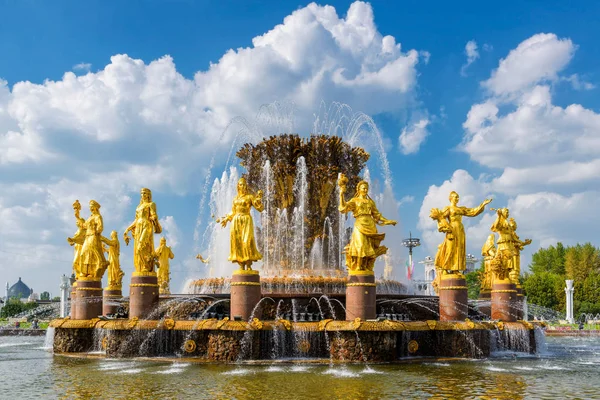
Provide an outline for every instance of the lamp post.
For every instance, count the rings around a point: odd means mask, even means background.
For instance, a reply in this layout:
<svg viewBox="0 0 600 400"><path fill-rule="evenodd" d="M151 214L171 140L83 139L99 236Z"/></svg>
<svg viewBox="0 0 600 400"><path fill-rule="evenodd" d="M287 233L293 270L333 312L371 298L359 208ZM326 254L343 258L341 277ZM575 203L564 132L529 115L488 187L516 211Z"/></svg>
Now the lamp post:
<svg viewBox="0 0 600 400"><path fill-rule="evenodd" d="M403 240L402 243L403 246L408 247L409 251L409 268L412 268L413 263L412 256L412 251L414 247L416 247L420 246L420 239L416 238L412 238L412 234L413 233L409 232L409 238Z"/></svg>
<svg viewBox="0 0 600 400"><path fill-rule="evenodd" d="M573 294L574 290L573 285L573 280L566 280L566 288L564 289L566 294L566 318L569 324L570 323L574 323L573 306Z"/></svg>

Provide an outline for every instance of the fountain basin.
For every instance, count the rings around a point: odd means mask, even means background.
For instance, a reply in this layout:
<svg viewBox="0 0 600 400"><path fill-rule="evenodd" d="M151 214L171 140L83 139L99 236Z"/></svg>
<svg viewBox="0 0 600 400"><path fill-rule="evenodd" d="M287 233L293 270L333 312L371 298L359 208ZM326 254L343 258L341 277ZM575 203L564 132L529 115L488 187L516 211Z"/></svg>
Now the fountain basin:
<svg viewBox="0 0 600 400"><path fill-rule="evenodd" d="M543 324L522 321L510 323L496 322L444 322L431 320L425 321L363 321L358 319L354 321L322 320L317 322L263 321L256 319L249 322L211 319L195 321L164 319L159 321L155 320L121 319L113 320L72 320L66 318L53 320L50 326L55 328L54 352L59 354L76 353L83 356L92 351L104 350L107 357L175 357L192 358L215 362L235 362L248 360L301 359L328 359L341 362L392 362L421 357L448 357L487 358L496 350L508 350L534 354L537 347L535 331Z"/></svg>

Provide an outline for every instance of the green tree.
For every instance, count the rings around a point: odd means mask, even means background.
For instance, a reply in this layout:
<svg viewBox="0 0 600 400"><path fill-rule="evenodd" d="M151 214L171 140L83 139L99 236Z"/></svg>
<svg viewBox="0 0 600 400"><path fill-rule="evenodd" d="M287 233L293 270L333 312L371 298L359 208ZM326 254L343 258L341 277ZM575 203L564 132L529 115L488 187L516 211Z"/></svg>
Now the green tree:
<svg viewBox="0 0 600 400"><path fill-rule="evenodd" d="M0 318L5 318L12 317L19 314L32 309L37 308L38 304L34 302L28 303L23 303L17 298L10 298L7 303L0 311Z"/></svg>
<svg viewBox="0 0 600 400"><path fill-rule="evenodd" d="M46 300L44 301L50 300L50 293L46 291L45 291L40 294L40 300Z"/></svg>
<svg viewBox="0 0 600 400"><path fill-rule="evenodd" d="M564 310L564 301L561 299L565 298L563 289L564 283L563 276L548 272L542 272L540 273L529 274L525 276L523 286L525 293L528 297L528 302L541 306L560 311Z"/></svg>
<svg viewBox="0 0 600 400"><path fill-rule="evenodd" d="M478 299L480 291L480 286L479 271L477 270L467 273L465 276L468 289L468 299Z"/></svg>
<svg viewBox="0 0 600 400"><path fill-rule="evenodd" d="M52 298L52 301L55 302L59 302L61 300L59 296L56 296Z"/></svg>
<svg viewBox="0 0 600 400"><path fill-rule="evenodd" d="M600 250L592 245L590 242L583 245L578 244L567 249L565 261L565 268L567 277L576 281L577 282L582 282L591 274L600 272Z"/></svg>
<svg viewBox="0 0 600 400"><path fill-rule="evenodd" d="M542 248L532 255L532 260L529 268L532 274L534 274L545 272L549 272L560 275L565 275L565 264L566 250L564 246L561 242L558 242L556 246L550 246L546 249Z"/></svg>

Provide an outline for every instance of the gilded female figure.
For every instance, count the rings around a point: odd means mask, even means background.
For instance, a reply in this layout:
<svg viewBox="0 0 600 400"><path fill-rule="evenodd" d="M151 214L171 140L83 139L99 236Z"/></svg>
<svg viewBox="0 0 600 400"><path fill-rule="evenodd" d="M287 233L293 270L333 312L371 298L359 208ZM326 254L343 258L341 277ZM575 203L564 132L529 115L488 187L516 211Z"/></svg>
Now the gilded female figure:
<svg viewBox="0 0 600 400"><path fill-rule="evenodd" d="M488 238L482 248L481 253L484 258L484 270L483 275L481 279L481 291L489 291L492 289L493 277L493 272L492 261L496 255L495 236L493 233L488 236Z"/></svg>
<svg viewBox="0 0 600 400"><path fill-rule="evenodd" d="M453 242L451 246L439 246L436 258L436 266L440 268L447 273L461 273L466 270L466 237L462 220L462 216L473 217L477 216L483 212L486 205L493 201L490 199L486 199L477 208L470 208L462 206L458 206L459 196L457 192L453 191L449 194L450 205L445 207L441 212L441 217L447 221L451 232L446 232L446 237L445 242L449 240L448 233L451 233L451 237ZM438 265L438 259L441 264Z"/></svg>
<svg viewBox="0 0 600 400"><path fill-rule="evenodd" d="M513 218L509 218L509 225L512 231L512 241L515 253L514 253L512 265L512 270L510 274L510 278L512 282L518 285L520 284L519 280L520 272L520 254L524 247L532 243L532 239L525 239L525 241L521 241L519 236L516 234L517 226L516 222Z"/></svg>
<svg viewBox="0 0 600 400"><path fill-rule="evenodd" d="M86 277L101 278L108 265L103 252L101 240L101 234L103 230L103 219L100 213L100 204L94 200L90 200L89 204L91 215L85 222L83 226L85 230L85 238L81 248L79 265L80 269L80 277Z"/></svg>
<svg viewBox="0 0 600 400"><path fill-rule="evenodd" d="M72 237L67 239L70 245L74 247L73 270L76 277L80 276L80 267L79 265L80 261L81 249L83 242L85 239L85 221L80 215L81 205L78 199L73 204L74 215L76 220L77 231Z"/></svg>
<svg viewBox="0 0 600 400"><path fill-rule="evenodd" d="M491 230L498 233L499 237L497 243L497 249L494 261L497 272L496 276L501 280L506 279L513 268L513 260L516 253L513 241L513 231L508 220L509 214L508 208L502 208L500 209L490 209L497 212L497 217L492 225Z"/></svg>
<svg viewBox="0 0 600 400"><path fill-rule="evenodd" d="M128 246L130 239L127 233L131 230L134 241L134 253L133 257L135 273L150 273L154 271L155 258L154 243L154 233L158 234L162 232L162 228L159 222L156 209L156 205L152 200L152 194L150 189L146 188L142 188L140 193L141 197L140 202L136 209L135 219L124 232L124 240Z"/></svg>
<svg viewBox="0 0 600 400"><path fill-rule="evenodd" d="M162 237L160 240L160 244L155 253L157 258L158 265L158 269L157 276L158 274L159 294L170 294L169 281L170 283L170 262L169 260L174 258L174 255L170 247L166 245L166 238Z"/></svg>
<svg viewBox="0 0 600 400"><path fill-rule="evenodd" d="M350 271L373 271L376 258L386 253L388 249L384 246L380 246L381 241L385 238L385 234L377 231L376 225L396 225L397 221L385 219L378 210L375 203L368 194L369 184L365 180L358 183L355 194L349 201L345 201L344 195L346 191L347 178L341 173L338 183L340 188L339 203L338 209L342 213L352 212L355 219L354 226L350 242L345 248L346 260L347 265Z"/></svg>
<svg viewBox="0 0 600 400"><path fill-rule="evenodd" d="M228 222L232 222L230 234L230 255L228 260L234 263L239 263L241 270L252 270L251 266L253 262L261 260L262 256L257 249L254 233L254 226L250 211L253 206L259 212L263 211L264 207L262 203L262 191L259 190L255 196L249 192L245 178L239 178L237 186L237 194L233 201L232 211L223 217L216 220L225 228Z"/></svg>
<svg viewBox="0 0 600 400"><path fill-rule="evenodd" d="M108 253L108 261L109 265L108 270L108 290L114 290L121 289L122 285L122 279L124 274L120 267L120 245L117 232L113 230L111 233L111 239L104 237L100 238L105 245L104 251Z"/></svg>

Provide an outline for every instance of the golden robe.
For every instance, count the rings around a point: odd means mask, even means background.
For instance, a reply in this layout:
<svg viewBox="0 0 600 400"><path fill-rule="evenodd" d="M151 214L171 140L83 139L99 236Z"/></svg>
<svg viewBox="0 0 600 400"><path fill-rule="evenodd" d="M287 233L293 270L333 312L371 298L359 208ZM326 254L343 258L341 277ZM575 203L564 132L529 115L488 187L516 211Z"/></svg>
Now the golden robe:
<svg viewBox="0 0 600 400"><path fill-rule="evenodd" d="M228 258L229 261L239 263L250 261L254 262L263 259L257 248L254 233L254 227L253 220L250 214L250 210L253 205L259 212L262 211L262 205L251 195L242 195L235 198L233 202L232 213L232 223L230 233L230 254Z"/></svg>
<svg viewBox="0 0 600 400"><path fill-rule="evenodd" d="M443 216L449 223L452 234L452 245L443 243L436 256L436 267L438 259L446 261L439 267L446 270L459 271L466 271L466 237L462 220L462 216L475 217L482 213L486 207L483 204L475 208L469 208L462 206L448 206L443 209Z"/></svg>
<svg viewBox="0 0 600 400"><path fill-rule="evenodd" d="M170 273L169 260L174 258L174 255L170 247L161 244L156 250L156 254L158 261L159 267L157 273L158 279L158 283L161 290L167 293L169 292Z"/></svg>
<svg viewBox="0 0 600 400"><path fill-rule="evenodd" d="M101 214L92 214L85 222L85 238L81 248L79 267L80 267L80 275L86 277L92 277L101 278L108 264L105 258L102 247L101 238L101 234L103 230L103 220Z"/></svg>
<svg viewBox="0 0 600 400"><path fill-rule="evenodd" d="M122 284L122 279L124 274L120 267L120 262L119 258L120 254L120 244L117 238L114 240L103 237L101 241L107 245L107 249L105 250L108 254L108 261L109 265L108 270L108 287L113 288L121 288Z"/></svg>
<svg viewBox="0 0 600 400"><path fill-rule="evenodd" d="M154 271L154 262L155 258L154 243L154 233L161 233L162 229L158 221L156 210L156 206L154 202L140 203L136 209L135 229L133 233L134 241L134 267L136 272L150 272Z"/></svg>
<svg viewBox="0 0 600 400"><path fill-rule="evenodd" d="M386 253L388 249L384 246L379 246L385 237L385 233L378 233L376 227L376 222L382 220L382 216L372 199L364 199L355 197L345 203L345 206L341 212L345 212L352 211L355 221L350 243L345 247L347 267L352 270L372 269L375 258Z"/></svg>

